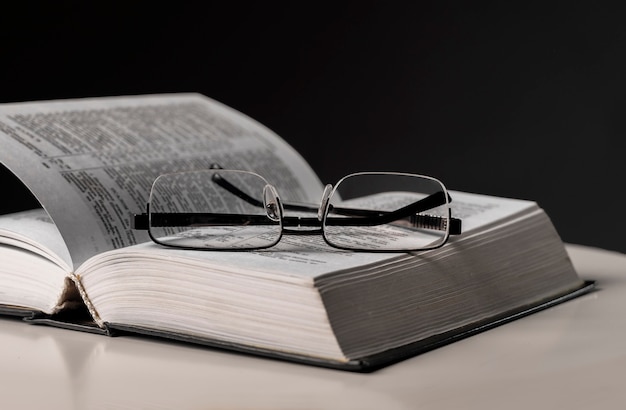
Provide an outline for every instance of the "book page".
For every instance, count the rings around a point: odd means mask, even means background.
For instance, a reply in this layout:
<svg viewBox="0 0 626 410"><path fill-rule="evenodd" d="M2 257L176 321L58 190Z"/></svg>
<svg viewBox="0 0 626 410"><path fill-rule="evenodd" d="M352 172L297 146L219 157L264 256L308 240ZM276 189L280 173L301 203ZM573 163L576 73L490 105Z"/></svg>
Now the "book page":
<svg viewBox="0 0 626 410"><path fill-rule="evenodd" d="M4 215L0 215L0 244L19 247L25 249L42 256L54 262L67 271L71 268L71 259L63 240L57 228L51 219L43 209L35 209L27 211Z"/></svg>
<svg viewBox="0 0 626 410"><path fill-rule="evenodd" d="M452 200L450 204L452 212L452 217L458 218L462 220L462 231L466 235L477 229L484 229L489 225L502 222L506 219L512 219L521 214L538 208L537 204L532 201L518 199L498 197L457 191L448 191Z"/></svg>
<svg viewBox="0 0 626 410"><path fill-rule="evenodd" d="M159 174L171 172L207 168L216 163L224 168L252 170L262 175L278 188L285 200L296 202L315 202L321 197L322 185L305 161L287 144L274 133L246 116L206 97L194 94L108 98L0 105L0 161L28 187L53 219L66 243L74 268L97 253L148 241L147 233L130 230L130 214L144 212L151 184Z"/></svg>

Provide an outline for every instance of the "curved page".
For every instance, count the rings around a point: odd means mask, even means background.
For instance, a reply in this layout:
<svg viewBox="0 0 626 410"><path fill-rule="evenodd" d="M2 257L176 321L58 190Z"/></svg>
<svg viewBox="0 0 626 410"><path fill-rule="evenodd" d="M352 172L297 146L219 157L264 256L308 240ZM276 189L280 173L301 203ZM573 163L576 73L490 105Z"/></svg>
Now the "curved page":
<svg viewBox="0 0 626 410"><path fill-rule="evenodd" d="M33 193L54 220L67 245L74 268L93 255L109 250L148 241L148 235L130 230L130 213L143 213L151 184L158 175L168 172L207 168L214 164L227 168L253 170L262 174L277 187L286 200L300 202L318 201L321 196L321 184L306 162L284 141L268 129L242 114L210 99L197 94L143 96L139 97L108 98L32 103L7 104L0 107L0 161L20 178Z"/></svg>

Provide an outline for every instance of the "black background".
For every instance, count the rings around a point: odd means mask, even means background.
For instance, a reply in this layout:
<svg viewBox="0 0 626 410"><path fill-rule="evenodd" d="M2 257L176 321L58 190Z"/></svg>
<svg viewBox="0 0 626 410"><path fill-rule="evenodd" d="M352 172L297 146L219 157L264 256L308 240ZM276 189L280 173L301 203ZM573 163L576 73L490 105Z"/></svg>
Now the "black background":
<svg viewBox="0 0 626 410"><path fill-rule="evenodd" d="M532 199L547 210L565 241L626 251L624 210L626 70L626 3L578 2L421 2L209 2L127 2L22 2L6 7L0 16L0 102L180 91L200 92L250 115L281 135L305 157L325 182L333 182L344 174L359 170L394 170L428 174L442 179L450 189ZM15 182L4 175L1 180L5 194L14 198L23 194ZM15 207L3 199L0 211L7 212Z"/></svg>

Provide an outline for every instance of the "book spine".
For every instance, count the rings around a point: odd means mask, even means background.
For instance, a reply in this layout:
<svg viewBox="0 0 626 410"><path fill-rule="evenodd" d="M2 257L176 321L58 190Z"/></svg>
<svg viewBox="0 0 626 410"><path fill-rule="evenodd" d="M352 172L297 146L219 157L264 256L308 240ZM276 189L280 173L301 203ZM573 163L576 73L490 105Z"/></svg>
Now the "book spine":
<svg viewBox="0 0 626 410"><path fill-rule="evenodd" d="M80 280L80 276L73 273L70 276L79 292L81 297L94 321L100 328L106 329L106 326L104 322L100 317L98 313L89 298Z"/></svg>

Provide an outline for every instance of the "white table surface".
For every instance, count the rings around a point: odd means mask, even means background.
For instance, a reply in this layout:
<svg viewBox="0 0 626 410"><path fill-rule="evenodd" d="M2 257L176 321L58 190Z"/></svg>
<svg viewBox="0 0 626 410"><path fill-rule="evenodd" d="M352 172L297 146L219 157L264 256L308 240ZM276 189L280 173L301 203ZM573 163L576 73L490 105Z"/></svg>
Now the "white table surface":
<svg viewBox="0 0 626 410"><path fill-rule="evenodd" d="M29 325L13 319L0 319L0 409L205 409L276 408L436 409L626 409L626 255L581 246L568 246L569 251L580 275L598 282L597 291L572 301L388 367L370 374L351 373L283 362L178 343L126 336L114 338L53 328Z"/></svg>

